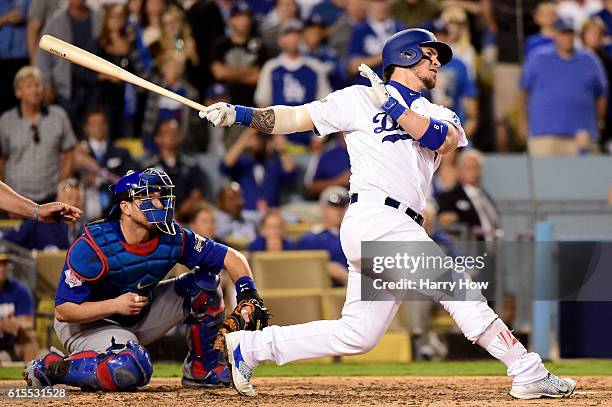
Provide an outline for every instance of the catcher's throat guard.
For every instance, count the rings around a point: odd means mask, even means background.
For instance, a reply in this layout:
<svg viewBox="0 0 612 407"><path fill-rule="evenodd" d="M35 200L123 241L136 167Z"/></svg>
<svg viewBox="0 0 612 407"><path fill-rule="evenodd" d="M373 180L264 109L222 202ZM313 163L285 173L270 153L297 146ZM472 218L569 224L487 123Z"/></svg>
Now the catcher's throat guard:
<svg viewBox="0 0 612 407"><path fill-rule="evenodd" d="M167 234L174 235L176 231L173 223L173 219L175 204L174 186L170 178L164 171L153 168L148 168L141 171L130 171L113 186L113 205L109 217L117 216L120 212L119 203L124 200L133 201L139 201L138 207L144 214L148 222L155 225L160 231Z"/></svg>

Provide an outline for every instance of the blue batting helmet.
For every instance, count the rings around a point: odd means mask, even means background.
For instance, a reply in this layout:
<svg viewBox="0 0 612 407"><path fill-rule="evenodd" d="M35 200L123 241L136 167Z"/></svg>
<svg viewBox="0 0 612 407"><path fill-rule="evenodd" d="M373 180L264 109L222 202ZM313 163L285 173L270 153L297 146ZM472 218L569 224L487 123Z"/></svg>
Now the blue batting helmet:
<svg viewBox="0 0 612 407"><path fill-rule="evenodd" d="M175 197L173 193L174 186L168 175L164 171L153 168L146 168L148 169L137 171L130 171L124 176L119 179L112 187L112 207L109 214L109 218L117 217L121 213L119 205L121 201L132 201L137 198L141 201L139 208L145 215L148 222L156 225L159 230L170 235L175 235L175 230L173 220L175 201Z"/></svg>
<svg viewBox="0 0 612 407"><path fill-rule="evenodd" d="M452 51L449 45L443 42L438 41L433 33L424 29L408 29L399 32L390 37L385 44L382 51L383 70L390 66L409 67L416 64L423 58L424 54L421 47L430 47L436 49L438 53L438 59L441 65L448 63L452 57Z"/></svg>

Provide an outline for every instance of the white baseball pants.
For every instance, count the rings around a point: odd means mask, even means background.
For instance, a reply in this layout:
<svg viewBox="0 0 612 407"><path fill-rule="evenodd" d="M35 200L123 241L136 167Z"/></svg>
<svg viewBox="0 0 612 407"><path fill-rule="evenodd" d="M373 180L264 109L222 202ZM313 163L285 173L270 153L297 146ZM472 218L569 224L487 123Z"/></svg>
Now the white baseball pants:
<svg viewBox="0 0 612 407"><path fill-rule="evenodd" d="M346 298L341 318L337 320L324 320L289 326L271 326L259 331L243 331L240 342L241 352L247 365L255 367L262 362L268 360L280 365L297 360L322 357L360 354L368 352L379 342L398 310L400 301L361 301L360 255L362 241L431 241L424 229L399 210L376 203L364 202L360 201L350 205L341 226L341 244L349 263L349 274ZM441 304L450 314L467 339L474 343L497 317L493 310L483 301L445 301ZM507 374L512 377L515 384L526 384L542 378L548 373L537 354L527 353L508 366Z"/></svg>

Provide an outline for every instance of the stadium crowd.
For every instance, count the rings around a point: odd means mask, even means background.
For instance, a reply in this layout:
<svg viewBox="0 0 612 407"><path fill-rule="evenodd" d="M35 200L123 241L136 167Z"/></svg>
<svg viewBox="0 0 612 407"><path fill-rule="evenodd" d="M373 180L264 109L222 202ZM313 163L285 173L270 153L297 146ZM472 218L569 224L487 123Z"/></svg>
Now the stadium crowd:
<svg viewBox="0 0 612 407"><path fill-rule="evenodd" d="M130 169L154 167L167 171L176 186L176 217L203 235L223 241L245 240L247 251L323 249L330 252L329 272L335 286L346 282L346 262L340 246L338 227L348 203L349 159L342 133L323 140L310 133L271 136L238 126L228 129L214 128L190 108L169 99L75 65L37 48L40 36L50 34L81 47L163 87L207 105L220 101L250 106L299 105L325 97L329 92L354 84L366 84L356 69L363 62L381 74L381 47L390 36L407 27L424 27L452 46L454 58L439 71L436 88L424 96L457 112L471 144L463 153L444 155L432 188L431 224L445 227L465 223L480 240L496 237L501 224L493 201L480 186L482 156L479 152L528 152L534 155L564 155L609 154L612 150L612 106L607 105L612 64L612 0L524 0L521 8L512 0L10 0L0 1L0 86L0 177L17 192L39 203L59 200L84 209L83 221L75 226L27 221L14 231L5 232L2 238L31 250L67 249L85 222L103 217L110 204L109 186ZM318 201L320 223L297 241L288 240L284 231L288 222L310 221L280 211L287 199L286 191L298 191L303 200ZM204 154L219 157L219 171L229 182L217 191L195 155ZM117 145L129 138L142 147L129 151ZM309 155L308 165L300 169L295 155ZM13 322L0 324L0 330L16 332ZM440 232L438 242L448 239Z"/></svg>

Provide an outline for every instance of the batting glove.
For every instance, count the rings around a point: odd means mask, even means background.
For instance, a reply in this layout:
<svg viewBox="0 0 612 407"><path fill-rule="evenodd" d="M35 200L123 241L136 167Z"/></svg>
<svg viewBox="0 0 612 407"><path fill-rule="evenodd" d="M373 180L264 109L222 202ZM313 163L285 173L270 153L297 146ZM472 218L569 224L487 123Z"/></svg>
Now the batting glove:
<svg viewBox="0 0 612 407"><path fill-rule="evenodd" d="M235 123L236 119L236 111L235 106L227 103L219 102L210 106L205 110L199 112L199 118L206 119L216 127L230 127Z"/></svg>
<svg viewBox="0 0 612 407"><path fill-rule="evenodd" d="M376 103L380 105L381 109L391 116L397 122L407 109L406 107L401 104L398 100L390 96L383 81L381 79L370 67L362 63L358 68L361 75L370 81L373 94Z"/></svg>
<svg viewBox="0 0 612 407"><path fill-rule="evenodd" d="M384 83L380 77L367 65L361 64L358 68L360 75L366 78L370 81L375 101L379 105L383 105L386 103L390 96L386 88Z"/></svg>

